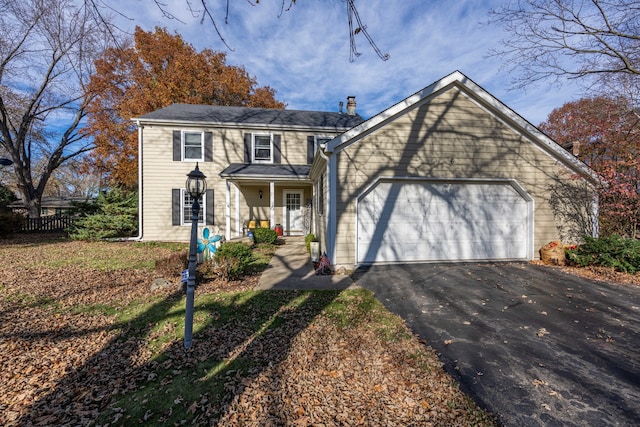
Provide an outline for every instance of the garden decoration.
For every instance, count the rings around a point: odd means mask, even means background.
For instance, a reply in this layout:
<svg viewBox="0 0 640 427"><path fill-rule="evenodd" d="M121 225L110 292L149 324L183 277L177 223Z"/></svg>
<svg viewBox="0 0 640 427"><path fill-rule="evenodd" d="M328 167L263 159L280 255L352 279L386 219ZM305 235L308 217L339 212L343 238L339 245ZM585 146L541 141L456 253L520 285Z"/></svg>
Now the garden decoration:
<svg viewBox="0 0 640 427"><path fill-rule="evenodd" d="M210 231L208 227L203 228L203 239L198 239L198 243L197 250L198 254L202 256L204 260L208 260L213 257L222 239L222 236L218 234L216 229L214 236L210 237Z"/></svg>

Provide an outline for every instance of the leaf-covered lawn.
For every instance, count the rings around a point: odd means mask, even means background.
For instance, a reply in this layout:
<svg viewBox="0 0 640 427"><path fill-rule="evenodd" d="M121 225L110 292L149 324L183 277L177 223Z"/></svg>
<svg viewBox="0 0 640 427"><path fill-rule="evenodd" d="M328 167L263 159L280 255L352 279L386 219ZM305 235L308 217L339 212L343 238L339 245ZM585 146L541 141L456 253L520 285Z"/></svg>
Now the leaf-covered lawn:
<svg viewBox="0 0 640 427"><path fill-rule="evenodd" d="M172 286L151 291L154 262L185 246L114 243L49 242L21 243L0 242L0 425L135 425L139 423L174 425L494 425L493 419L475 406L442 369L437 357L414 338L398 318L390 313L367 291L253 291L257 276L231 284L210 281L197 288L193 347L186 353L183 346L185 300L177 278L170 278Z"/></svg>

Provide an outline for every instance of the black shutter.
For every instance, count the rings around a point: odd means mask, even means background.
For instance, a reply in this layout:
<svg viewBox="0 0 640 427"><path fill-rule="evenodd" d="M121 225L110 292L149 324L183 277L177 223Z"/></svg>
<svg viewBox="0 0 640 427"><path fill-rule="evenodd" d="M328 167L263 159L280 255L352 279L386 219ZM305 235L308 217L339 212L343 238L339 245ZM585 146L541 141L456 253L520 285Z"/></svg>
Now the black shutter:
<svg viewBox="0 0 640 427"><path fill-rule="evenodd" d="M314 157L315 153L314 147L315 137L313 136L308 136L307 139L307 163L312 165Z"/></svg>
<svg viewBox="0 0 640 427"><path fill-rule="evenodd" d="M173 130L173 161L181 161L181 131L177 130Z"/></svg>
<svg viewBox="0 0 640 427"><path fill-rule="evenodd" d="M206 225L214 225L214 193L213 189L207 189L206 192Z"/></svg>
<svg viewBox="0 0 640 427"><path fill-rule="evenodd" d="M204 156L205 162L209 162L213 161L213 133L211 132L205 132L204 135Z"/></svg>
<svg viewBox="0 0 640 427"><path fill-rule="evenodd" d="M172 225L177 226L181 225L181 189L172 189Z"/></svg>
<svg viewBox="0 0 640 427"><path fill-rule="evenodd" d="M273 146L274 150L273 157L273 163L276 164L280 164L281 162L281 135L274 135L273 138Z"/></svg>
<svg viewBox="0 0 640 427"><path fill-rule="evenodd" d="M244 163L251 163L251 150L252 134L247 132L244 136Z"/></svg>

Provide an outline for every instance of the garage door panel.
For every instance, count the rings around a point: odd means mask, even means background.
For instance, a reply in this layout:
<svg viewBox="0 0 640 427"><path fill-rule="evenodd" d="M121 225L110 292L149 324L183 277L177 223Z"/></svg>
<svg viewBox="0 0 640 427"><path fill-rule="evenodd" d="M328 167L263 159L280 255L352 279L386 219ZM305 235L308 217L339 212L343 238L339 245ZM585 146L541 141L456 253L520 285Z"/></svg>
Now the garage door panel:
<svg viewBox="0 0 640 427"><path fill-rule="evenodd" d="M500 259L526 259L530 217L528 201L508 183L447 183L395 181L382 181L358 202L358 251L357 258L359 263L443 260Z"/></svg>

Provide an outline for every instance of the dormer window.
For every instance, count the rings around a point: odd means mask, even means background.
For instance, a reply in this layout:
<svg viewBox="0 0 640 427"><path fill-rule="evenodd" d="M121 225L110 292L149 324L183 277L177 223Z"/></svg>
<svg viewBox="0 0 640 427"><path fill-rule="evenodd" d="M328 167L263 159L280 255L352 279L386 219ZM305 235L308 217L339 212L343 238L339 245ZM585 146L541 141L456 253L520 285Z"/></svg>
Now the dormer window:
<svg viewBox="0 0 640 427"><path fill-rule="evenodd" d="M253 138L252 156L253 156L252 163L273 163L273 141L271 135L255 134L254 133Z"/></svg>

